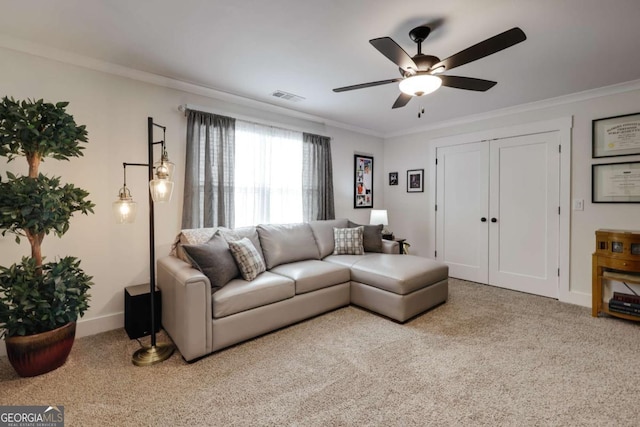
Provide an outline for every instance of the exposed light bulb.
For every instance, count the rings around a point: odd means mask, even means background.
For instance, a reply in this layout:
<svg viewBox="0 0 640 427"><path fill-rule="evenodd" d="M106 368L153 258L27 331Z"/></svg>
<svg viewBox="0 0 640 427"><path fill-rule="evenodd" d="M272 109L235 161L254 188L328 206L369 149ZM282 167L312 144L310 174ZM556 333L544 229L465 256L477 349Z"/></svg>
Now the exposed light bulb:
<svg viewBox="0 0 640 427"><path fill-rule="evenodd" d="M160 180L159 185L158 183L157 190L158 194L162 195L163 196L166 194L167 188L164 182L164 180Z"/></svg>
<svg viewBox="0 0 640 427"><path fill-rule="evenodd" d="M121 204L119 207L119 211L122 216L126 216L129 214L130 210L128 204Z"/></svg>

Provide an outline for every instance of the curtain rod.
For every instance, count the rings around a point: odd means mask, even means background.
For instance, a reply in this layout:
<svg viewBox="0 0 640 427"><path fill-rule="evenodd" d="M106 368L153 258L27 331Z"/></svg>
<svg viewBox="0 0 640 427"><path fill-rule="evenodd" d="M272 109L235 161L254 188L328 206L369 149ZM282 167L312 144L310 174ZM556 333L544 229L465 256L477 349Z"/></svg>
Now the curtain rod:
<svg viewBox="0 0 640 427"><path fill-rule="evenodd" d="M207 107L191 104L182 104L178 106L178 110L185 113L189 110L198 111L230 117L244 121L268 126L275 127L307 133L317 134L319 130L313 130L293 125L258 118L235 113L231 113L212 107ZM317 122L324 130L326 124Z"/></svg>

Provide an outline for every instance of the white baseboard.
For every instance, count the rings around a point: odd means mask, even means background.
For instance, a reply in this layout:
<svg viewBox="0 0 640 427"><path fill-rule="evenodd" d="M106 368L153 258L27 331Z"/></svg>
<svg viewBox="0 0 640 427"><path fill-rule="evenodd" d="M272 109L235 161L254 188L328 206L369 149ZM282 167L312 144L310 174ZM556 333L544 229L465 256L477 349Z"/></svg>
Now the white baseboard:
<svg viewBox="0 0 640 427"><path fill-rule="evenodd" d="M93 335L104 332L124 327L124 312L120 312L104 316L88 319L82 319L78 321L76 331L76 338ZM0 347L0 356L6 356L6 347L3 343Z"/></svg>
<svg viewBox="0 0 640 427"><path fill-rule="evenodd" d="M578 305L591 308L592 304L592 295L587 293L574 291L570 291L565 297L560 299L561 302L569 303L571 304Z"/></svg>

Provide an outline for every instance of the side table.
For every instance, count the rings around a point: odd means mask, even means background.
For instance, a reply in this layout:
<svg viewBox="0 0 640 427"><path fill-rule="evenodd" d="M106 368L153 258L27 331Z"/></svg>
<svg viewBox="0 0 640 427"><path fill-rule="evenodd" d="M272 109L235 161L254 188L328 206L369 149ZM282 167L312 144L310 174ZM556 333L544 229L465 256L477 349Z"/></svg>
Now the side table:
<svg viewBox="0 0 640 427"><path fill-rule="evenodd" d="M405 254L404 248L404 244L406 240L405 238L401 238L393 237L389 238L383 237L383 239L393 241L398 242L399 246L399 254Z"/></svg>

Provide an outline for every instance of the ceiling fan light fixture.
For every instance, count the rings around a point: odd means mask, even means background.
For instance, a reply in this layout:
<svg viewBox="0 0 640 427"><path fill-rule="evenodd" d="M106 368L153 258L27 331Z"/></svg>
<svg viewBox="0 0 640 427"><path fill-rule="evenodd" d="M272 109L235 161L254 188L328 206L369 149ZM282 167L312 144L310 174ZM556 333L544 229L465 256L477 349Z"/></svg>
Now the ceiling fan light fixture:
<svg viewBox="0 0 640 427"><path fill-rule="evenodd" d="M442 80L437 76L425 74L421 74L406 78L399 83L399 89L405 94L413 96L420 96L431 93L438 89L442 84Z"/></svg>

